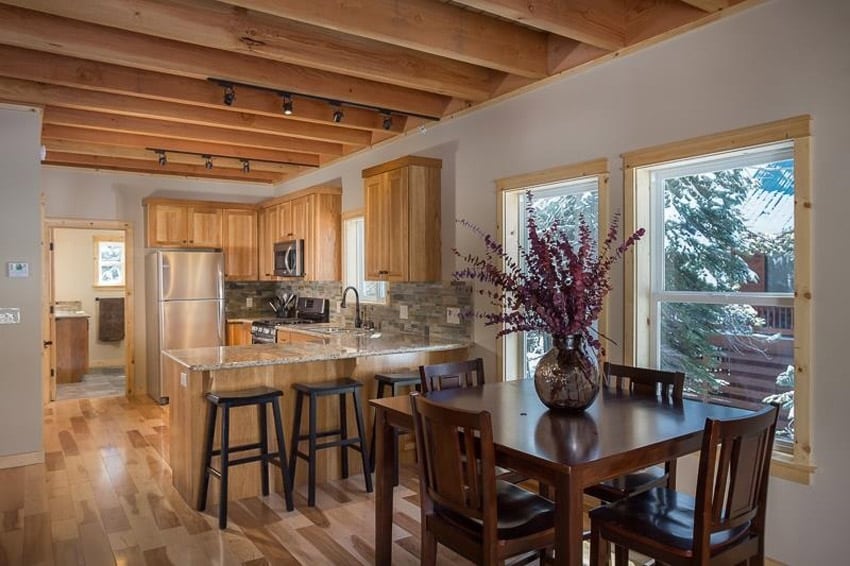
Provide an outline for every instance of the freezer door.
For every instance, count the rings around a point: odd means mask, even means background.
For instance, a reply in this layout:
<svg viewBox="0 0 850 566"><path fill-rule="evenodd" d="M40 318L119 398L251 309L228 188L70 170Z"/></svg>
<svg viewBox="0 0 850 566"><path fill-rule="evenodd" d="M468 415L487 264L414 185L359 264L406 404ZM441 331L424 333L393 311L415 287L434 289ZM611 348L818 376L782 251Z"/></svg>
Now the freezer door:
<svg viewBox="0 0 850 566"><path fill-rule="evenodd" d="M224 345L224 303L220 300L194 300L192 301L170 301L161 303L161 349L165 350L220 346Z"/></svg>
<svg viewBox="0 0 850 566"><path fill-rule="evenodd" d="M224 299L224 269L223 254L219 252L189 251L160 251L159 255L160 299L164 301L191 299Z"/></svg>

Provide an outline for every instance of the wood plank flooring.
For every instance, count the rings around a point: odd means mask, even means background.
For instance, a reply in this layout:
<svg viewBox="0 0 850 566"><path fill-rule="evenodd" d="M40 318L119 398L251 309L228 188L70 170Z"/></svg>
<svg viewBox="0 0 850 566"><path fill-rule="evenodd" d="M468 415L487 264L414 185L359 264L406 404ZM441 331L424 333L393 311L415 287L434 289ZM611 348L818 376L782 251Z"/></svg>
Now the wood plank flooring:
<svg viewBox="0 0 850 566"><path fill-rule="evenodd" d="M44 411L44 464L0 470L0 565L150 566L217 565L227 566L298 565L357 565L374 563L374 495L365 493L362 475L317 485L317 507L307 507L305 490L296 490L295 511L287 512L283 498L277 494L234 501L229 505L227 530L217 529L217 507L211 503L203 514L188 506L171 486L171 473L167 462L167 410L143 396L54 401ZM399 488L395 489L393 563L402 566L418 564L420 547L418 482L412 466L402 466ZM437 557L440 565L469 564L464 560L441 546Z"/></svg>

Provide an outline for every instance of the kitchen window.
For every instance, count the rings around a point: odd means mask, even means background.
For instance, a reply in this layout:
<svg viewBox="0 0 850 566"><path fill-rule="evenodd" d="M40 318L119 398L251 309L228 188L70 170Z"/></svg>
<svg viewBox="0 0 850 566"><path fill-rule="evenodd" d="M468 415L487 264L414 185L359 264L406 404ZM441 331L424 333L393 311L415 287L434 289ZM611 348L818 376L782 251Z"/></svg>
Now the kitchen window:
<svg viewBox="0 0 850 566"><path fill-rule="evenodd" d="M95 256L94 261L95 270L94 277L94 286L114 288L123 287L125 278L125 259L124 240L113 237L95 236L93 238Z"/></svg>
<svg viewBox="0 0 850 566"><path fill-rule="evenodd" d="M521 249L527 249L527 215L526 211L527 195L530 191L539 227L543 228L557 218L562 225L576 227L581 216L597 234L601 220L600 211L606 210L603 205L607 183L607 163L604 159L572 166L561 167L541 172L504 179L497 182L501 192L500 202L501 206L500 221L502 245L519 261ZM506 335L501 342L502 369L505 379L520 379L532 375L540 358L552 346L549 334L534 331ZM595 326L600 332L605 333L605 313Z"/></svg>
<svg viewBox="0 0 850 566"><path fill-rule="evenodd" d="M807 482L809 445L808 387L811 381L809 358L810 315L809 242L808 118L801 118L625 155L627 216L633 224L625 232L641 226L648 231L626 263L628 304L635 304L634 312L627 312L625 362L685 372L685 395L706 401L754 408L767 401L781 404L777 429L775 454L787 464L790 478Z"/></svg>
<svg viewBox="0 0 850 566"><path fill-rule="evenodd" d="M343 238L343 287L352 286L358 290L361 302L368 303L385 304L387 300L387 282L365 280L365 219L363 210L359 210L343 214L342 226Z"/></svg>

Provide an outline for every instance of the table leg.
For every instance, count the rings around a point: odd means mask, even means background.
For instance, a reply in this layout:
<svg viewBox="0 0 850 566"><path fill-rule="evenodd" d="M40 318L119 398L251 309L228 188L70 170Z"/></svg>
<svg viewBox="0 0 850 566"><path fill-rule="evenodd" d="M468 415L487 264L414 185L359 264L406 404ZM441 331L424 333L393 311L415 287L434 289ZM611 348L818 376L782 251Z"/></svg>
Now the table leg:
<svg viewBox="0 0 850 566"><path fill-rule="evenodd" d="M394 441L393 428L387 423L385 409L378 407L376 411L376 435L375 466L376 481L375 492L375 557L376 565L380 566L384 565L389 566L392 561L392 527L393 505L393 470L396 457L396 447Z"/></svg>
<svg viewBox="0 0 850 566"><path fill-rule="evenodd" d="M556 506L555 521L555 565L582 566L582 542L583 524L582 520L583 506L583 491L577 478L566 476L557 482L555 497Z"/></svg>

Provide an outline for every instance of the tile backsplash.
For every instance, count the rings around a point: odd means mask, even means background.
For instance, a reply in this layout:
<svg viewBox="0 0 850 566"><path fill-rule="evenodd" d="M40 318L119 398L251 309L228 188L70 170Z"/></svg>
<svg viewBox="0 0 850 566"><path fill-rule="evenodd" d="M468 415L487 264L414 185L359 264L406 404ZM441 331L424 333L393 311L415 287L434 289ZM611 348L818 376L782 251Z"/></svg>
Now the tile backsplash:
<svg viewBox="0 0 850 566"><path fill-rule="evenodd" d="M390 283L388 291L389 298L387 304L362 303L361 307L363 319L372 320L378 329L392 329L404 332L449 338L472 339L472 319L462 318L459 324L447 324L447 307L458 307L464 313L472 308L472 289L469 284L461 282L429 282L425 283ZM228 318L269 318L275 316L268 302L278 291L330 299L330 322L341 325L353 325L354 310L350 300L348 307L337 313L337 306L342 298L342 284L338 282L226 282L226 310ZM407 305L408 319L400 319L400 305ZM252 298L253 304L250 308L246 306L248 296Z"/></svg>

